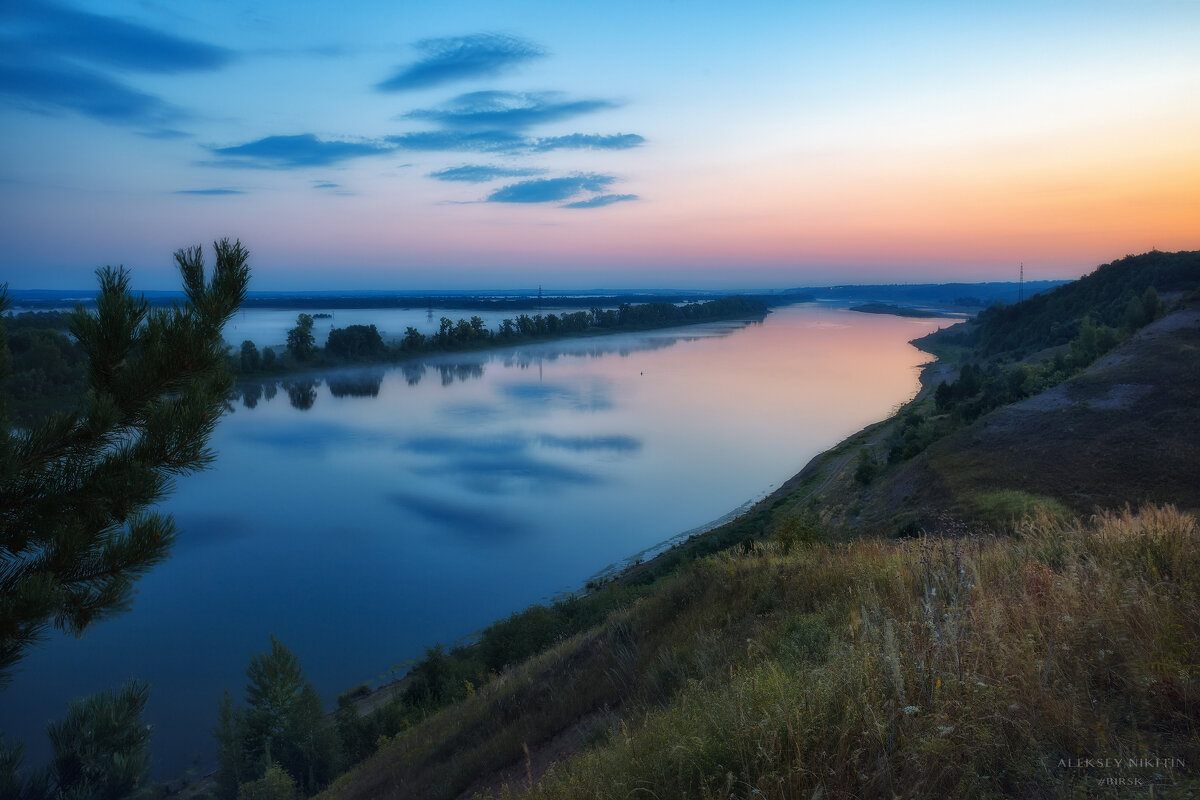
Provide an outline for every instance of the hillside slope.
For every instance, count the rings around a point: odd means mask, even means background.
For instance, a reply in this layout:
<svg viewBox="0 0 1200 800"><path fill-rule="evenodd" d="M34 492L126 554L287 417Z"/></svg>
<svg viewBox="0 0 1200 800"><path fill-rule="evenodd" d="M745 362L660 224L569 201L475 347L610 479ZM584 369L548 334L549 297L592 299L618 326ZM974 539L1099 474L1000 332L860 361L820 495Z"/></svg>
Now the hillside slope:
<svg viewBox="0 0 1200 800"><path fill-rule="evenodd" d="M891 541L865 538L846 545L817 544L789 549L773 543L724 551L660 582L653 593L600 624L497 676L468 697L381 743L376 753L322 795L342 799L514 797L575 798L1052 797L1107 796L1104 781L1132 780L1172 798L1200 790L1194 765L1200 762L1200 614L1200 542L1194 517L1170 510L1105 515L1086 525L1034 519L1005 537Z"/></svg>
<svg viewBox="0 0 1200 800"><path fill-rule="evenodd" d="M1173 503L1187 510L1200 510L1200 482L1195 481L1200 453L1200 304L1195 301L1144 328L1078 375L1045 392L988 413L966 427L929 446L927 450L865 492L859 526L880 530L899 516L930 525L945 513L968 517L989 512L989 500L1001 492L1021 492L1033 497L1052 498L1076 513L1148 503Z"/></svg>
<svg viewBox="0 0 1200 800"><path fill-rule="evenodd" d="M587 628L562 626L544 651L469 686L464 698L379 742L377 751L325 793L330 798L611 797L1076 797L1155 787L1156 796L1196 796L1200 782L1200 537L1196 523L1200 490L1200 301L1194 292L1200 259L1190 254L1150 254L1104 266L1080 287L1061 287L1026 309L998 310L933 344L948 358L927 368L922 392L901 414L865 429L829 451L742 517L624 574L580 601L597 603ZM1010 405L987 405L988 393L1029 366L1051 386ZM914 409L941 428L915 455L887 458L904 440ZM984 377L957 409L935 403L936 390L969 369ZM1112 328L1097 360L1086 337L1140 316L1145 327ZM1150 288L1162 274L1171 279L1166 315ZM532 609L505 622L516 630L552 612Z"/></svg>

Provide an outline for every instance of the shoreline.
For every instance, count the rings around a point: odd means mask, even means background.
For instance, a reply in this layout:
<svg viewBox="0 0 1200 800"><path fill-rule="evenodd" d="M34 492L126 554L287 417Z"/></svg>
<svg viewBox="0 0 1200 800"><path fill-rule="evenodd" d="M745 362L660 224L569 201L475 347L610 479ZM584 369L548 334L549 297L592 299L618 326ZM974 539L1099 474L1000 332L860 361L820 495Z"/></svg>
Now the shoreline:
<svg viewBox="0 0 1200 800"><path fill-rule="evenodd" d="M893 410L889 416L871 423L845 437L829 448L812 456L800 470L770 490L766 490L756 499L748 500L720 517L676 534L597 571L578 590L560 592L550 603L562 598L587 596L602 590L609 583L636 583L645 575L653 573L674 559L682 559L689 544L700 542L715 532L737 525L771 509L804 484L827 470L824 460L866 434L872 433L896 419L901 409L928 394L946 366L937 355L919 346L920 338L909 341L913 346L932 358L921 366L916 393ZM366 714L385 703L407 686L412 676L411 669L399 677L388 681L355 698L352 703L360 714ZM471 647L482 629L456 641ZM346 689L339 697L371 685L369 679ZM377 675L392 673L396 668L417 661L419 655ZM840 469L852 457L847 457L830 466Z"/></svg>
<svg viewBox="0 0 1200 800"><path fill-rule="evenodd" d="M827 471L826 460L849 443L889 422L897 416L897 409L922 397L930 388L930 376L942 366L936 355L920 347L915 339L909 342L930 359L920 365L916 392L885 417L872 422L811 457L802 468L772 488L767 488L724 514L699 525L683 530L620 560L600 568L574 590L567 589L513 613L518 614L536 605L549 605L569 597L586 597L602 591L610 584L639 584L657 579L656 573L673 571L677 563L689 560L689 551L729 529L733 529L769 511L812 476ZM413 668L423 656L419 652L411 658L381 669L373 675L348 685L332 699L326 709L326 716L332 719L340 707L340 698L346 698L359 715L365 716L380 708L407 689L414 678ZM423 357L441 359L461 353L475 353L542 344L565 339L589 338L642 331L623 330L619 331L598 331L586 336L565 336L463 350L416 354L410 360ZM215 769L174 790L172 796L189 798L211 787ZM369 364L344 364L278 376L313 375L338 370L368 367L390 367L403 361ZM452 642L451 646L473 647L482 632L482 628ZM687 329L702 323L734 322L734 319L697 321L693 323L645 330ZM741 318L746 324L762 320ZM178 785L176 778L169 781L168 785ZM254 382L252 378L237 382Z"/></svg>
<svg viewBox="0 0 1200 800"><path fill-rule="evenodd" d="M575 339L603 338L623 334L630 334L688 328L705 324L739 322L746 324L761 323L771 312L773 308L807 302L801 299L767 305L761 313L720 315L690 320L674 320L664 324L630 325L612 328L595 326L582 330L540 335L521 335L499 338L497 333L488 330L488 338L475 342L466 342L450 348L426 345L410 350L403 349L400 339L394 338L388 348L396 348L391 352L385 352L382 357L359 360L327 360L320 363L294 363L256 372L246 372L232 367L235 384L296 376L302 376L339 369L399 365L425 358L434 359L527 346L533 346ZM282 352L281 359L287 355L286 344L266 345L262 348ZM234 359L237 344L226 341L230 359Z"/></svg>

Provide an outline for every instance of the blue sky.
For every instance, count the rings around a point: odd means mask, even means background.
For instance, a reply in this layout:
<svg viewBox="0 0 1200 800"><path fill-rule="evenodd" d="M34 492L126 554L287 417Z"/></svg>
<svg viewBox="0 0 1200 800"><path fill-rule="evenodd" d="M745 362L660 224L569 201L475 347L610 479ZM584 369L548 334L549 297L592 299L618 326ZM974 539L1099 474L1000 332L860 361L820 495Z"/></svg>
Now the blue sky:
<svg viewBox="0 0 1200 800"><path fill-rule="evenodd" d="M1200 219L1199 4L1189 2L987 3L603 3L282 3L51 2L7 0L0 10L0 278L17 288L86 288L97 265L126 264L144 289L174 288L169 256L176 247L238 236L252 249L256 289L659 286L788 286L827 282L1005 279L1024 261L1029 277L1070 277L1131 251L1197 248L1194 220Z"/></svg>

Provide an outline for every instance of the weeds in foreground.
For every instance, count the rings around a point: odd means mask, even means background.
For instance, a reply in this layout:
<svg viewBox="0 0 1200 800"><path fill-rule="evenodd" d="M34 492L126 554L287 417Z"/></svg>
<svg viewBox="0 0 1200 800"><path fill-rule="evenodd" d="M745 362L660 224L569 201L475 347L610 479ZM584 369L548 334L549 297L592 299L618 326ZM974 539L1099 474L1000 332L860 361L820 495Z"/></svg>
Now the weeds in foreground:
<svg viewBox="0 0 1200 800"><path fill-rule="evenodd" d="M387 741L364 765L330 789L331 797L448 797L494 794L537 798L718 797L1062 797L1103 794L1122 780L1156 785L1157 797L1200 793L1194 771L1200 760L1200 546L1195 519L1168 508L1100 515L1084 524L1042 514L1021 522L1010 536L755 545L713 555L683 568L592 630L504 672L462 701ZM587 722L564 756L539 776L538 755Z"/></svg>
<svg viewBox="0 0 1200 800"><path fill-rule="evenodd" d="M629 730L551 770L529 795L534 798L655 796L660 797L1073 796L1155 783L1160 795L1196 791L1195 767L1200 761L1200 549L1195 519L1167 508L1099 515L1087 524L1067 524L1045 515L1022 522L1015 537L820 546L785 557L769 548L714 560L697 572L713 583L747 573L776 586L784 601L755 632L755 646L723 670L692 676L669 705L625 711ZM714 604L701 603L720 625L721 591L710 591Z"/></svg>

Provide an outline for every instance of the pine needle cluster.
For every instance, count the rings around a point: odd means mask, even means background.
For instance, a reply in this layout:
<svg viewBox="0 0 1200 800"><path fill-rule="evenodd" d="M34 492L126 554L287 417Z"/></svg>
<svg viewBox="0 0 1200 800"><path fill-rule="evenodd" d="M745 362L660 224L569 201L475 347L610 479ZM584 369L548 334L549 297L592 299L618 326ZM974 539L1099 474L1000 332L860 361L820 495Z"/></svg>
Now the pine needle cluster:
<svg viewBox="0 0 1200 800"><path fill-rule="evenodd" d="M221 329L244 300L249 277L248 252L239 241L214 242L216 265L208 281L199 246L175 252L187 300L170 308L151 309L144 297L132 293L127 269L106 267L96 271L101 288L94 312L77 307L70 317L70 330L89 359L89 389L82 411L57 414L28 429L12 429L0 414L0 558L0 687L9 683L13 666L51 627L80 636L90 624L128 606L136 579L168 556L176 531L171 518L151 508L171 490L173 478L204 468L214 457L205 445L222 412L232 379L226 364ZM0 354L8 352L0 327Z"/></svg>

